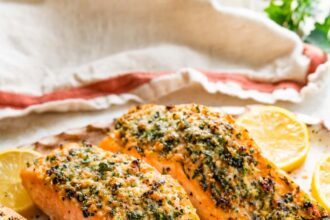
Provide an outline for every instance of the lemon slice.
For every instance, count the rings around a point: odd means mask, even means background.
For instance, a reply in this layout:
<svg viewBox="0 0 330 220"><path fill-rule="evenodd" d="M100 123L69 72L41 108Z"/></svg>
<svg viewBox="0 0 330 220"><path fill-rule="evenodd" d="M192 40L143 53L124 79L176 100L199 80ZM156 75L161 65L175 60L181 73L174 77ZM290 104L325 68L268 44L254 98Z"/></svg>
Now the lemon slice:
<svg viewBox="0 0 330 220"><path fill-rule="evenodd" d="M312 186L312 193L315 198L322 205L329 211L330 211L330 154L329 154L322 160L317 165L313 175Z"/></svg>
<svg viewBox="0 0 330 220"><path fill-rule="evenodd" d="M21 169L27 166L27 163L32 163L35 158L42 156L39 153L31 150L15 149L0 152L0 203L5 206L11 208L20 213L23 213L27 210L33 207L33 203L26 192L21 183L20 174Z"/></svg>
<svg viewBox="0 0 330 220"><path fill-rule="evenodd" d="M282 108L271 106L266 106L262 107L258 107L238 118L237 123L249 131L250 135L261 149L261 151L265 156L279 167L286 171L290 171L302 165L305 160L310 147L310 143L308 130L305 124L297 119L294 114Z"/></svg>

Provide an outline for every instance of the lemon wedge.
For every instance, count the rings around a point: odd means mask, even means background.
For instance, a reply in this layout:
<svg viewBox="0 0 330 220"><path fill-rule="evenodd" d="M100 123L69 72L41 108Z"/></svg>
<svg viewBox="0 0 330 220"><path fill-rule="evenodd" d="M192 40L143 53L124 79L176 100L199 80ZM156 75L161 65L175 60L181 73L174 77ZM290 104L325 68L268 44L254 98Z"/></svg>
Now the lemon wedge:
<svg viewBox="0 0 330 220"><path fill-rule="evenodd" d="M330 154L320 161L316 167L313 175L312 186L312 193L316 200L329 211L330 211Z"/></svg>
<svg viewBox="0 0 330 220"><path fill-rule="evenodd" d="M237 123L249 131L250 135L261 149L261 152L270 160L283 170L287 171L291 171L299 167L304 163L310 147L310 143L308 130L305 124L297 119L297 117L292 113L285 109L273 106L266 106L262 107L258 107L250 111L238 118Z"/></svg>
<svg viewBox="0 0 330 220"><path fill-rule="evenodd" d="M34 206L32 201L29 197L28 194L21 184L20 174L20 170L26 167L28 163L32 163L35 158L36 158L42 155L37 152L31 150L21 149L13 149L0 152L0 203L5 206L11 208L16 211L20 213L24 213L30 209Z"/></svg>

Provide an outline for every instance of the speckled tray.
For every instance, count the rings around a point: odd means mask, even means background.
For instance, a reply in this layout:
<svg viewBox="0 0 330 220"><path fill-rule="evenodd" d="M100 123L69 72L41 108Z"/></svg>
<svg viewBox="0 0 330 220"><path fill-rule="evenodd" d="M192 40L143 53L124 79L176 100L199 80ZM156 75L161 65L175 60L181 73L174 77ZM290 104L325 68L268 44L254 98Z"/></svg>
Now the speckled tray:
<svg viewBox="0 0 330 220"><path fill-rule="evenodd" d="M112 122L109 122L104 124L91 124L81 128L73 129L60 133L56 135L47 137L42 139L38 141L27 145L19 146L19 148L28 148L33 149L42 153L46 153L59 146L66 143L75 142L80 142L84 141L96 145L106 136L110 129ZM303 166L290 174L296 181L306 192L310 193L311 180L314 168L316 164L325 154L330 153L330 131L326 129L321 125L317 124L318 125L309 125L309 128L311 140L311 148L306 160ZM238 115L243 113L246 109L241 110L237 109L225 109L219 108L218 110L231 113L235 118ZM36 211L29 219L33 220L38 219L38 220L49 219L39 211Z"/></svg>
<svg viewBox="0 0 330 220"><path fill-rule="evenodd" d="M87 142L91 144L97 145L103 138L105 138L111 127L111 123L106 124L91 124L81 128L73 129L69 130L53 136L46 137L36 142L29 145L24 145L20 147L33 149L40 152L45 154L57 147L64 144L68 143L77 142Z"/></svg>

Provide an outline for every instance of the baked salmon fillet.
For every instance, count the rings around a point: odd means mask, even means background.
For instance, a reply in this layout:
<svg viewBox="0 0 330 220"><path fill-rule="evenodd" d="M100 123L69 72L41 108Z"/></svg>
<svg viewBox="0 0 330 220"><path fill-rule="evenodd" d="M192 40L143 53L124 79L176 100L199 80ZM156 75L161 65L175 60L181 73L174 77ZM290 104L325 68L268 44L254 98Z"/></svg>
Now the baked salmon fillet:
<svg viewBox="0 0 330 220"><path fill-rule="evenodd" d="M21 171L22 182L24 186L37 206L48 215L50 219L57 220L103 219L128 220L165 219L198 220L199 218L187 195L178 182L168 175L163 175L146 163L127 155L105 151L97 147L86 144L70 144L53 151L48 155L38 159L31 165L27 168Z"/></svg>
<svg viewBox="0 0 330 220"><path fill-rule="evenodd" d="M201 219L209 220L218 219L297 219L328 219L328 213L299 188L286 174L261 155L260 150L249 136L247 131L237 125L231 116L212 111L206 107L192 104L188 105L169 106L147 105L140 106L130 109L128 113L119 118L115 121L108 137L99 143L101 148L114 152L120 152L140 158L153 166L164 174L169 174L180 182L187 192Z"/></svg>

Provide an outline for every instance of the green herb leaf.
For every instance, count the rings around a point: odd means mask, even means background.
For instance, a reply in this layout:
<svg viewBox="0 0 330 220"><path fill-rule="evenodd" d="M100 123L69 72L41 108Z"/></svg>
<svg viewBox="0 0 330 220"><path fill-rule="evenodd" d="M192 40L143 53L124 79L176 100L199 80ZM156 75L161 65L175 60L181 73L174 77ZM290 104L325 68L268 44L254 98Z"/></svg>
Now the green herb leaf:
<svg viewBox="0 0 330 220"><path fill-rule="evenodd" d="M321 48L328 53L330 53L330 37L329 33L330 27L330 14L324 21L321 25L321 23L317 23L315 24L315 28L304 40L308 43L315 45Z"/></svg>
<svg viewBox="0 0 330 220"><path fill-rule="evenodd" d="M273 20L280 25L289 29L296 32L299 31L300 26L303 21L308 17L312 16L313 11L313 7L312 0L280 0L282 1L271 0L271 1L269 5L265 10L269 17Z"/></svg>
<svg viewBox="0 0 330 220"><path fill-rule="evenodd" d="M112 169L112 168L108 166L109 165L103 162L102 161L99 165L99 170L100 172L111 171Z"/></svg>

